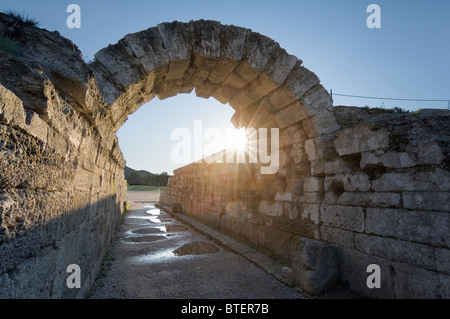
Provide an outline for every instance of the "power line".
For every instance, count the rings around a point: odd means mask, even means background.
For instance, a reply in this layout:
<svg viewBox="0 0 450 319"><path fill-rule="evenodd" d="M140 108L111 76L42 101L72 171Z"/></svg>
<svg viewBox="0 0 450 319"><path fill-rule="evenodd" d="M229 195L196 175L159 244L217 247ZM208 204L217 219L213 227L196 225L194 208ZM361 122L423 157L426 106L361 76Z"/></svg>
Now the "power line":
<svg viewBox="0 0 450 319"><path fill-rule="evenodd" d="M426 102L449 102L450 104L450 99L443 100L435 99L417 99L403 98L399 98L379 97L363 96L355 95L341 94L333 93L331 89L330 93L331 95L356 98L370 99L383 100L388 100L407 101Z"/></svg>

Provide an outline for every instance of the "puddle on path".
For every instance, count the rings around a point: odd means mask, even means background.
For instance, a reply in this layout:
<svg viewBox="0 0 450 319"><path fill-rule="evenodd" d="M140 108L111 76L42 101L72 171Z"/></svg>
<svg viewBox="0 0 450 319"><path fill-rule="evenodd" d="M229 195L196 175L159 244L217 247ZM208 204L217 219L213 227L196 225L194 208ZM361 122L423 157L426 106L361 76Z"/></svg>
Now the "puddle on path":
<svg viewBox="0 0 450 319"><path fill-rule="evenodd" d="M131 243L145 243L154 242L167 239L166 238L166 237L162 235L149 235L145 236L138 236L126 237L122 239L124 242Z"/></svg>
<svg viewBox="0 0 450 319"><path fill-rule="evenodd" d="M210 243L206 242L196 241L197 242L192 242L185 244L172 252L177 256L192 255L212 254L217 253L218 253L220 249L216 246Z"/></svg>
<svg viewBox="0 0 450 319"><path fill-rule="evenodd" d="M128 217L126 223L131 224L145 225L148 227L142 227L127 231L128 236L122 239L127 243L149 243L156 242L167 239L171 236L175 236L181 239L189 235L190 228L186 226L174 223L174 219L167 218L171 216L157 208L153 204L145 205L145 213L136 214ZM133 258L135 262L158 262L172 258L181 258L182 255L188 258L195 256L218 253L220 251L218 247L206 241L194 241L186 243L186 237L184 243L180 247L180 243L176 244L177 240L168 247L162 250L147 253ZM169 244L171 241L167 241Z"/></svg>
<svg viewBox="0 0 450 319"><path fill-rule="evenodd" d="M122 223L125 225L149 225L150 221L149 218L143 218L133 217L129 217Z"/></svg>
<svg viewBox="0 0 450 319"><path fill-rule="evenodd" d="M159 216L161 213L160 209L152 208L153 209L146 210L146 213L154 216Z"/></svg>
<svg viewBox="0 0 450 319"><path fill-rule="evenodd" d="M142 228L130 231L132 232L130 233L139 234L161 234L165 233L165 230L159 229L162 227L156 227L154 228Z"/></svg>

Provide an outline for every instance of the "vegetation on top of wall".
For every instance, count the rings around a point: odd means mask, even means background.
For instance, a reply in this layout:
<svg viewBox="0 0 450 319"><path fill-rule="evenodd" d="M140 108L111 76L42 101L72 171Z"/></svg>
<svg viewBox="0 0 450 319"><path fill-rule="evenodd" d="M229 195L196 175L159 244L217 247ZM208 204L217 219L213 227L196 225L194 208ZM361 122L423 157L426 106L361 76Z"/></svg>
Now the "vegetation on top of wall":
<svg viewBox="0 0 450 319"><path fill-rule="evenodd" d="M20 55L21 54L21 50L20 46L16 41L9 37L4 35L0 34L0 51L2 51L12 56L16 57Z"/></svg>
<svg viewBox="0 0 450 319"><path fill-rule="evenodd" d="M373 107L373 108L366 105L364 107L368 112L370 114L381 114L385 113L398 114L405 114L412 113L411 111L404 109L400 107L387 108L381 107ZM418 112L413 112L416 113Z"/></svg>
<svg viewBox="0 0 450 319"><path fill-rule="evenodd" d="M404 114L411 113L411 111L403 109L403 108L398 107L394 107L393 109L393 113L396 114Z"/></svg>
<svg viewBox="0 0 450 319"><path fill-rule="evenodd" d="M12 10L4 10L3 13L13 18L18 21L21 25L33 27L37 27L41 24L33 18L31 18L23 13L20 13L16 11Z"/></svg>
<svg viewBox="0 0 450 319"><path fill-rule="evenodd" d="M10 10L5 10L1 13L3 13L11 17L14 21L7 25L6 31L0 33L0 50L12 56L16 57L20 56L22 52L22 48L20 44L15 39L18 35L16 26L37 27L39 26L39 22L25 14L16 11Z"/></svg>

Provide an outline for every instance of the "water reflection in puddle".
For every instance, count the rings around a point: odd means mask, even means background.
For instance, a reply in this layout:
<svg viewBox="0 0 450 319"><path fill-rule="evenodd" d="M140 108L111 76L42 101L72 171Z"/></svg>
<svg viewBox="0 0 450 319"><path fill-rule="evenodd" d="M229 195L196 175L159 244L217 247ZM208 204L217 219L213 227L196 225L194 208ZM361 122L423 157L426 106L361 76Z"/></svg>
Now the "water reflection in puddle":
<svg viewBox="0 0 450 319"><path fill-rule="evenodd" d="M173 249L166 249L154 253L150 253L143 255L137 256L133 258L132 257L133 262L140 263L146 263L159 262L167 260L167 259L175 257L175 254L173 253Z"/></svg>
<svg viewBox="0 0 450 319"><path fill-rule="evenodd" d="M161 213L162 212L158 209L148 209L150 210L146 210L147 215L148 214L155 215L160 215Z"/></svg>
<svg viewBox="0 0 450 319"><path fill-rule="evenodd" d="M168 259L174 258L179 259L201 258L201 255L205 256L206 255L219 253L220 249L216 246L207 242L190 242L179 247L175 250L173 247L155 252L147 253L143 255L133 257L131 262L138 263L150 263L167 262L167 258Z"/></svg>
<svg viewBox="0 0 450 319"><path fill-rule="evenodd" d="M166 238L166 236L162 235L147 235L145 236L132 236L123 238L122 240L127 243L147 243L159 241L167 239Z"/></svg>
<svg viewBox="0 0 450 319"><path fill-rule="evenodd" d="M129 231L126 233L137 234L162 234L166 231L161 229L165 227L163 225L162 227L158 227L144 228L137 229Z"/></svg>

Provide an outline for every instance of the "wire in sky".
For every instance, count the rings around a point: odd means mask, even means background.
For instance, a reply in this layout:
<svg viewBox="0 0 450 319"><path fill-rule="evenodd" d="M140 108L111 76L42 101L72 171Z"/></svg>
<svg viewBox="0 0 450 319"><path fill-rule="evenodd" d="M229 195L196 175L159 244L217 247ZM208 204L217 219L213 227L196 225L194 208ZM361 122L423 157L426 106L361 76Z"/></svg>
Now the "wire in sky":
<svg viewBox="0 0 450 319"><path fill-rule="evenodd" d="M385 100L389 100L408 101L427 102L449 102L450 104L450 99L443 100L433 99L418 99L402 98L398 98L380 97L360 96L356 95L340 94L335 93L331 92L331 95L356 98L370 99Z"/></svg>

